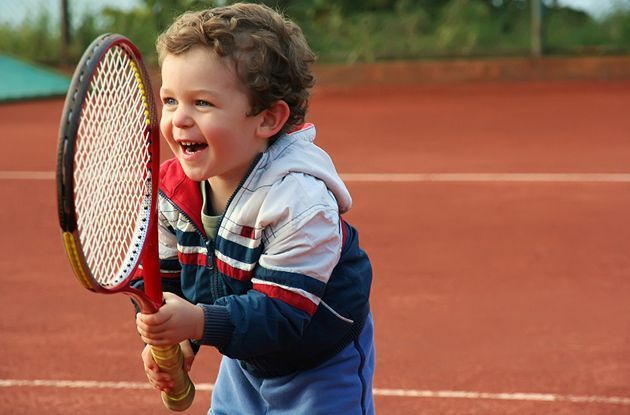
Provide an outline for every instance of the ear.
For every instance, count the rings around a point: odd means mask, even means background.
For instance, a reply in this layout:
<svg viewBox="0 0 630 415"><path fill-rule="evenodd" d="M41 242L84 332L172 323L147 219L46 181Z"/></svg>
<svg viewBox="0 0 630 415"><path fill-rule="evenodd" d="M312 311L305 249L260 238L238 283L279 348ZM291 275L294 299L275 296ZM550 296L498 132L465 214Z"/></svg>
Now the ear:
<svg viewBox="0 0 630 415"><path fill-rule="evenodd" d="M290 110L287 103L283 100L279 100L270 107L261 113L262 118L258 128L258 135L265 138L270 138L279 132L285 124L288 119L290 114Z"/></svg>

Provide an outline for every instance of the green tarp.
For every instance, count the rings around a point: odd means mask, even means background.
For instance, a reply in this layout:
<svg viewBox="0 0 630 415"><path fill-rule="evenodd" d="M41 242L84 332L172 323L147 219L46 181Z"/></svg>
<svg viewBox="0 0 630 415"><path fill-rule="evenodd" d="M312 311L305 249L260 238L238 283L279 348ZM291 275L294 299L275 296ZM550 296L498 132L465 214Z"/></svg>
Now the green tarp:
<svg viewBox="0 0 630 415"><path fill-rule="evenodd" d="M58 96L64 96L70 84L70 77L59 74L44 68L32 65L9 57L4 55L0 55L0 101L5 101L29 99Z"/></svg>

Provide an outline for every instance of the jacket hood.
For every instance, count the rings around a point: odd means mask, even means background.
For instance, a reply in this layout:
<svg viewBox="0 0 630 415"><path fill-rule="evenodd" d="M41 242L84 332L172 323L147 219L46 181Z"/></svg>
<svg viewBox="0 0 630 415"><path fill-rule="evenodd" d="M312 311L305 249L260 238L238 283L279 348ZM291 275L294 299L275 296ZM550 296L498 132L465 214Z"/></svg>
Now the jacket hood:
<svg viewBox="0 0 630 415"><path fill-rule="evenodd" d="M346 186L338 174L330 156L322 149L315 144L316 130L314 124L306 124L300 129L280 137L265 152L261 163L268 164L261 181L265 183L274 183L291 173L301 173L312 176L324 182L329 191L334 195L341 213L347 212L352 207L352 199Z"/></svg>

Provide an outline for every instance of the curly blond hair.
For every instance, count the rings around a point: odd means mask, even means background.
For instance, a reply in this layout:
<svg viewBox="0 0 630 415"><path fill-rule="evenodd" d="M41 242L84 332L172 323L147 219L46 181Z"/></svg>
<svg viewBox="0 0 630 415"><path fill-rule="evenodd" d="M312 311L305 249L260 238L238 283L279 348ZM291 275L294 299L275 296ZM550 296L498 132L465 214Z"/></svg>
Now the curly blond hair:
<svg viewBox="0 0 630 415"><path fill-rule="evenodd" d="M309 90L315 84L310 66L316 59L299 26L268 7L260 4L237 3L232 5L195 12L187 12L177 18L171 26L158 37L156 44L160 65L167 54L179 55L196 46L204 46L215 52L218 56L230 58L235 64L237 76L250 92L251 115L255 115L272 106L276 101L283 100L288 104L290 111L289 118L281 132L286 132L303 123L308 107Z"/></svg>

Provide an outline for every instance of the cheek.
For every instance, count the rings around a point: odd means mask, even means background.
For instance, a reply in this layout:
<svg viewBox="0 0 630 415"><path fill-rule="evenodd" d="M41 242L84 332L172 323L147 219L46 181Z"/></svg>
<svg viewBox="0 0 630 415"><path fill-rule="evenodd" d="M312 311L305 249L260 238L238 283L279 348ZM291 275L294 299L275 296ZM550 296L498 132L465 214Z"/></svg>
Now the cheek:
<svg viewBox="0 0 630 415"><path fill-rule="evenodd" d="M170 120L163 115L160 121L160 131L162 136L166 142L173 153L179 148L178 143L177 145L173 139L172 130Z"/></svg>
<svg viewBox="0 0 630 415"><path fill-rule="evenodd" d="M161 121L160 122L160 131L165 140L172 149L174 144L172 126L169 119L166 117L162 117Z"/></svg>
<svg viewBox="0 0 630 415"><path fill-rule="evenodd" d="M166 114L162 113L162 116L160 122L160 130L162 134L165 138L169 138L171 137L170 128L171 123L169 118Z"/></svg>
<svg viewBox="0 0 630 415"><path fill-rule="evenodd" d="M197 125L200 133L208 144L210 146L215 149L222 148L232 140L233 131L230 127L230 124L219 121L220 122L209 122L205 120L199 120Z"/></svg>

